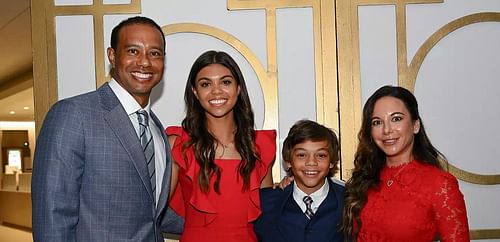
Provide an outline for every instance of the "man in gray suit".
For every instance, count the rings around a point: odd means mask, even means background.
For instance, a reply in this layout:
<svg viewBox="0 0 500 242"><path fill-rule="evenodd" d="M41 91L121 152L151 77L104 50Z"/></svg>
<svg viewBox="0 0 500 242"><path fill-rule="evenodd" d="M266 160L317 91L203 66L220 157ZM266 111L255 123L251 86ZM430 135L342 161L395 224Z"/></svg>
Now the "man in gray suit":
<svg viewBox="0 0 500 242"><path fill-rule="evenodd" d="M181 233L183 220L167 208L171 176L171 162L169 146L160 121L150 109L150 94L153 87L159 83L163 76L165 53L165 38L161 28L153 20L143 17L134 17L123 21L112 30L111 45L107 52L112 68L112 80L94 91L57 102L48 112L37 140L33 170L32 191L33 225L33 237L35 241L66 242L80 241L91 242L133 241L156 242L163 241L162 232Z"/></svg>

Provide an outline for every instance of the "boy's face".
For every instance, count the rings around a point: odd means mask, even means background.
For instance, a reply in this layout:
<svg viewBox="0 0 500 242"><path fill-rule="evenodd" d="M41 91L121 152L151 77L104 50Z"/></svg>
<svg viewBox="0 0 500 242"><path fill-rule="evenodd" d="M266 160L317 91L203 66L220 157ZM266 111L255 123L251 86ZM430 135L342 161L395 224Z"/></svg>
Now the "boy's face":
<svg viewBox="0 0 500 242"><path fill-rule="evenodd" d="M294 176L294 180L300 189L307 194L310 194L316 191L323 186L325 179L333 165L330 161L332 159L328 149L328 142L324 141L314 142L309 140L298 144L293 147L290 161L286 161L286 165L291 168L291 170Z"/></svg>

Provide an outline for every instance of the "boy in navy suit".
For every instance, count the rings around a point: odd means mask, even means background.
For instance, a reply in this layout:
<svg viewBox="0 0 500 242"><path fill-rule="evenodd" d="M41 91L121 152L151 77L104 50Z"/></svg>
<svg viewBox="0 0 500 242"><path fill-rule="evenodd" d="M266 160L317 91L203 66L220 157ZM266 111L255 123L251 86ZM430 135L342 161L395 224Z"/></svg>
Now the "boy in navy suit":
<svg viewBox="0 0 500 242"><path fill-rule="evenodd" d="M295 123L290 130L283 144L282 155L287 172L294 176L294 181L283 190L270 188L262 189L260 194L262 213L258 220L253 224L259 241L266 242L343 242L343 235L339 230L344 202L344 186L333 181L329 178L338 170L337 165L339 158L339 142L333 131L313 121L307 120L302 120Z"/></svg>

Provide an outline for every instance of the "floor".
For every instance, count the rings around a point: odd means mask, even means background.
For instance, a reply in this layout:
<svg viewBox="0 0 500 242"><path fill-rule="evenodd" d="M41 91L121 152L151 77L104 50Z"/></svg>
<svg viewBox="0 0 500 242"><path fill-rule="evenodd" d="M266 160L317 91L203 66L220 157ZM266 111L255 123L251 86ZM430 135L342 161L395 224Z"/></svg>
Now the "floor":
<svg viewBox="0 0 500 242"><path fill-rule="evenodd" d="M32 235L31 233L26 231L13 228L1 225L0 226L0 242L33 242ZM176 242L179 240L171 239L166 239L165 242Z"/></svg>
<svg viewBox="0 0 500 242"><path fill-rule="evenodd" d="M31 233L26 231L0 225L0 242L33 242Z"/></svg>
<svg viewBox="0 0 500 242"><path fill-rule="evenodd" d="M31 233L26 231L13 228L6 226L0 225L0 242L33 242L32 235ZM165 242L176 242L179 240L171 239L166 239Z"/></svg>

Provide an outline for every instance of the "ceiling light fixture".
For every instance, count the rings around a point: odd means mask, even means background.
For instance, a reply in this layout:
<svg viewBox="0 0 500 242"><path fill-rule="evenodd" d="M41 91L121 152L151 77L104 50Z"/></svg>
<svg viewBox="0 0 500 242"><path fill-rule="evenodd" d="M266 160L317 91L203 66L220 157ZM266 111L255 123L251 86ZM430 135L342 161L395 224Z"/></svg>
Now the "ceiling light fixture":
<svg viewBox="0 0 500 242"><path fill-rule="evenodd" d="M14 111L10 111L9 114L13 115L17 112Z"/></svg>
<svg viewBox="0 0 500 242"><path fill-rule="evenodd" d="M25 105L24 110L29 110L30 109L27 105L26 107Z"/></svg>

